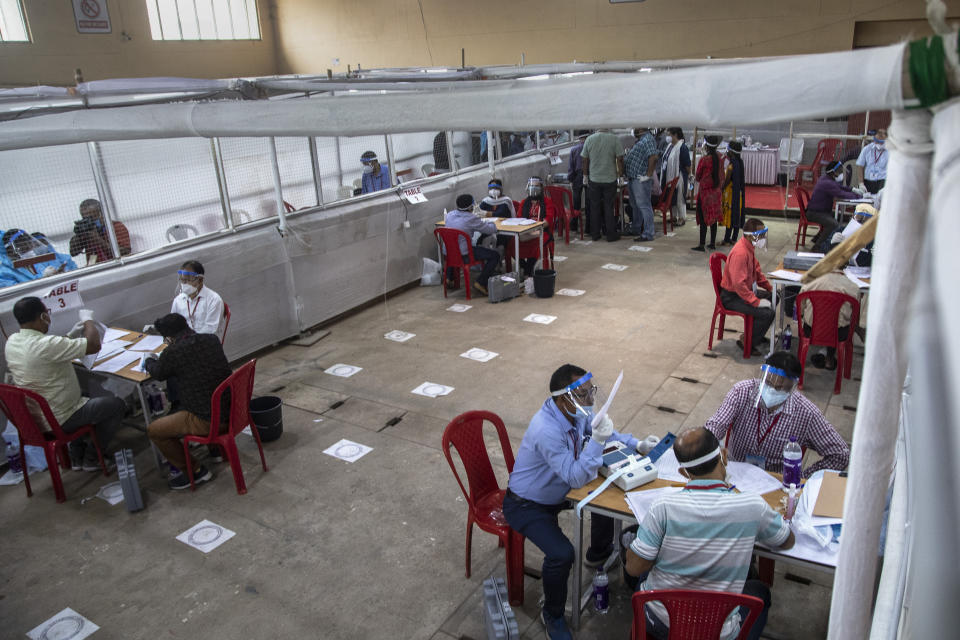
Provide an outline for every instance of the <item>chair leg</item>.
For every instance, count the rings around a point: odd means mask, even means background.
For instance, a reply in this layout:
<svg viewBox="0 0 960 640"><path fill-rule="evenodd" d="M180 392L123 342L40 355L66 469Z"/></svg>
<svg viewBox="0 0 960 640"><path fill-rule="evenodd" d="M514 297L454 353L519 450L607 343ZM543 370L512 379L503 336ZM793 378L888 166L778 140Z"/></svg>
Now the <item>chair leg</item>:
<svg viewBox="0 0 960 640"><path fill-rule="evenodd" d="M507 577L508 599L511 606L522 606L524 599L524 545L525 537L510 528L507 538L505 548L505 561Z"/></svg>
<svg viewBox="0 0 960 640"><path fill-rule="evenodd" d="M243 495L247 493L242 467L234 438L226 438L228 439L218 441L218 443L225 452L231 468L238 494Z"/></svg>
<svg viewBox="0 0 960 640"><path fill-rule="evenodd" d="M752 349L752 338L753 324L752 319L748 316L744 316L744 329L743 352L744 359L748 359L751 357Z"/></svg>
<svg viewBox="0 0 960 640"><path fill-rule="evenodd" d="M90 436L95 448L97 452L98 458L101 468L105 477L111 475L108 469L100 446L95 433L91 432Z"/></svg>
<svg viewBox="0 0 960 640"><path fill-rule="evenodd" d="M471 295L470 270L469 266L464 265L463 269L464 275L464 285L467 301L471 300Z"/></svg>
<svg viewBox="0 0 960 640"><path fill-rule="evenodd" d="M56 452L54 443L50 443L50 446L45 446L44 448L50 474L55 494L56 502L61 503L65 502L65 493L62 481L61 473L56 460ZM23 454L23 447L21 442L21 459L24 465L24 477L27 478L29 474L26 465L26 460ZM31 495L28 484L28 496Z"/></svg>
<svg viewBox="0 0 960 640"><path fill-rule="evenodd" d="M260 439L259 434L256 429L253 429L256 442L258 447L262 465L264 472L266 472L269 470L265 461L264 450L263 452L262 444Z"/></svg>
<svg viewBox="0 0 960 640"><path fill-rule="evenodd" d="M717 317L717 312L715 310L711 320L711 324L708 335L708 350L712 350L713 344L713 337L714 329Z"/></svg>
<svg viewBox="0 0 960 640"><path fill-rule="evenodd" d="M472 517L468 516L466 532L465 555L465 576L469 579L471 575L471 557L472 539L473 521Z"/></svg>
<svg viewBox="0 0 960 640"><path fill-rule="evenodd" d="M719 341L723 339L723 334L725 326L725 321L726 315L723 311L719 311L719 323L717 329L717 334L716 339Z"/></svg>

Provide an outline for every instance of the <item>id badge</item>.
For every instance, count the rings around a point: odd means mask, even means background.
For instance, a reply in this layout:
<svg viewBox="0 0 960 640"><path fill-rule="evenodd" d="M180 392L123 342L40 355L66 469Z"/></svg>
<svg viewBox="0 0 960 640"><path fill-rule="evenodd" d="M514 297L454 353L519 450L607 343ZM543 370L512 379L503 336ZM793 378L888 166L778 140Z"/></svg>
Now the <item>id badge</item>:
<svg viewBox="0 0 960 640"><path fill-rule="evenodd" d="M758 455L754 454L748 454L745 458L745 462L752 465L765 470L766 459L765 456Z"/></svg>

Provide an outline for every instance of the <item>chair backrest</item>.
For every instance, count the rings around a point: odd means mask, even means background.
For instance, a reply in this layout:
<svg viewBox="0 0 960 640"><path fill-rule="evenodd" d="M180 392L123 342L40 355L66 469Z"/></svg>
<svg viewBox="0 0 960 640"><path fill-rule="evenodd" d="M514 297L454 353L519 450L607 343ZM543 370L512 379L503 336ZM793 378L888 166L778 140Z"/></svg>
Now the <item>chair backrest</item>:
<svg viewBox="0 0 960 640"><path fill-rule="evenodd" d="M409 168L401 171L398 171L396 175L398 182L404 182L415 179L414 176L414 168Z"/></svg>
<svg viewBox="0 0 960 640"><path fill-rule="evenodd" d="M353 184L354 189L358 189L362 188L362 180L361 178L358 178L354 179Z"/></svg>
<svg viewBox="0 0 960 640"><path fill-rule="evenodd" d="M283 202L285 213L291 213L296 211L296 207L290 203L286 201L283 201Z"/></svg>
<svg viewBox="0 0 960 640"><path fill-rule="evenodd" d="M724 621L735 608L743 606L748 608L748 616L742 621L737 640L746 639L750 629L763 609L763 600L757 597L734 593L678 589L668 590L636 591L632 597L633 619L633 640L642 640L646 639L645 603L652 601L660 601L667 610L669 618L669 640L719 640Z"/></svg>
<svg viewBox="0 0 960 640"><path fill-rule="evenodd" d="M353 188L345 185L338 186L337 195L337 199L339 200L351 198L353 195Z"/></svg>
<svg viewBox="0 0 960 640"><path fill-rule="evenodd" d="M677 176L668 183L665 191L661 196L657 204L656 210L663 212L669 210L672 205L673 196L679 180L679 176Z"/></svg>
<svg viewBox="0 0 960 640"><path fill-rule="evenodd" d="M826 138L819 141L818 146L818 152L822 164L832 163L837 160L838 151L842 144L842 140L834 138Z"/></svg>
<svg viewBox="0 0 960 640"><path fill-rule="evenodd" d="M560 208L562 213L568 215L572 214L573 208L573 193L571 188L565 186L551 185L544 188L548 197Z"/></svg>
<svg viewBox="0 0 960 640"><path fill-rule="evenodd" d="M428 177L434 173L435 169L435 165L431 163L426 163L422 165L421 170L424 177Z"/></svg>
<svg viewBox="0 0 960 640"><path fill-rule="evenodd" d="M501 418L492 412L478 410L464 413L454 418L447 426L442 437L442 449L462 491L472 509L481 498L500 489L491 464L483 434L484 422L491 422L497 431L508 473L513 471L514 457L506 428ZM457 449L467 477L465 486L452 459L451 446Z"/></svg>
<svg viewBox="0 0 960 640"><path fill-rule="evenodd" d="M223 303L224 309L224 323L223 332L221 336L221 345L223 345L225 341L225 336L226 336L229 325L231 314L228 304L225 302Z"/></svg>
<svg viewBox="0 0 960 640"><path fill-rule="evenodd" d="M856 159L851 159L843 163L844 176L848 187L853 188L860 185L858 174L856 170Z"/></svg>
<svg viewBox="0 0 960 640"><path fill-rule="evenodd" d="M809 302L812 306L813 321L811 335L808 339L814 344L822 346L838 346L839 314L844 304L849 304L851 311L851 327L856 327L859 322L860 303L856 298L837 291L806 291L798 294L795 301L798 306L797 316L802 322L805 304ZM851 329L848 339L853 334Z"/></svg>
<svg viewBox="0 0 960 640"><path fill-rule="evenodd" d="M185 224L175 224L168 228L166 234L168 242L174 242L184 240L190 237L199 235L198 230L193 225Z"/></svg>
<svg viewBox="0 0 960 640"><path fill-rule="evenodd" d="M798 138L791 139L788 137L780 139L779 150L779 158L781 163L792 165L796 165L801 162L804 148L804 139Z"/></svg>
<svg viewBox="0 0 960 640"><path fill-rule="evenodd" d="M447 266L454 267L460 267L465 266L458 239L462 237L465 239L467 247L467 262L472 263L475 261L472 249L472 237L461 229L445 228L435 228L434 234L443 251L446 256Z"/></svg>
<svg viewBox="0 0 960 640"><path fill-rule="evenodd" d="M31 390L12 385L0 384L0 408L10 422L14 424L20 435L21 442L25 445L42 446L48 441L45 431L31 412L28 400L36 404L50 428L50 432L58 439L64 436L59 424L53 415L46 400L39 394Z"/></svg>
<svg viewBox="0 0 960 640"><path fill-rule="evenodd" d="M234 436L248 426L253 428L250 413L250 405L252 397L256 359L253 359L243 365L235 371L216 388L211 397L211 425L219 425L221 420L221 397L228 389L230 392L229 419L229 433Z"/></svg>
<svg viewBox="0 0 960 640"><path fill-rule="evenodd" d="M794 194L801 214L801 218L805 220L807 208L810 196L806 190L799 186L794 186Z"/></svg>
<svg viewBox="0 0 960 640"><path fill-rule="evenodd" d="M714 252L709 257L709 266L711 273L712 280L717 300L720 301L720 286L722 278L722 273L724 265L728 257L722 252Z"/></svg>

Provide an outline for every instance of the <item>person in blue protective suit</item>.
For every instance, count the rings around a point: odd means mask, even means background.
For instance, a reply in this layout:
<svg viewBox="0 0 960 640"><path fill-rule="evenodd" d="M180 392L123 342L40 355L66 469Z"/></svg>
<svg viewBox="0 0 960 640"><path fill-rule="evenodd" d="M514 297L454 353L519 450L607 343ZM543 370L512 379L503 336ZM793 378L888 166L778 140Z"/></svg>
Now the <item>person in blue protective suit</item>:
<svg viewBox="0 0 960 640"><path fill-rule="evenodd" d="M13 228L3 233L0 242L4 248L0 257L0 287L9 286L76 269L76 265L70 257L56 252L49 240L42 233L28 234L25 230ZM27 266L14 267L14 262L38 256L50 256L47 260Z"/></svg>
<svg viewBox="0 0 960 640"><path fill-rule="evenodd" d="M630 435L616 432L612 420L606 415L592 430L590 425L597 389L591 373L567 363L556 370L550 379L550 395L532 419L520 445L503 503L503 513L509 525L543 551L542 579L545 599L541 616L548 638L572 638L564 616L569 571L576 559L573 546L560 527L557 514L568 507L566 496L571 489L582 487L597 477L606 442L618 441L645 454L660 440L651 436L642 441ZM595 515L591 518L591 543L586 555L586 565L600 567L613 551L613 519Z"/></svg>

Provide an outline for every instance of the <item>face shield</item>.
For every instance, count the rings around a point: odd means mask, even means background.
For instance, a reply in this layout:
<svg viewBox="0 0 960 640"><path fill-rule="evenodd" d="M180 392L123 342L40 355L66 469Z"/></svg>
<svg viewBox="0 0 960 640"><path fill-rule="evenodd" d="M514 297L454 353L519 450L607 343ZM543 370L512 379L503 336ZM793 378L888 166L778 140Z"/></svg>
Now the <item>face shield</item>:
<svg viewBox="0 0 960 640"><path fill-rule="evenodd" d="M763 228L752 232L743 231L743 235L749 238L755 249L761 249L766 250L767 246L767 239L768 227Z"/></svg>
<svg viewBox="0 0 960 640"><path fill-rule="evenodd" d="M15 260L20 260L45 255L52 252L47 245L32 236L23 230L19 230L8 239L4 248L11 257Z"/></svg>
<svg viewBox="0 0 960 640"><path fill-rule="evenodd" d="M574 408L573 414L564 408L563 411L572 417L582 417L590 420L593 415L593 407L597 401L598 387L591 383L593 374L589 372L565 387L550 394L555 398L565 397Z"/></svg>
<svg viewBox="0 0 960 640"><path fill-rule="evenodd" d="M371 174L374 172L374 168L373 163L377 161L377 156L373 155L365 155L361 157L362 170L364 174Z"/></svg>
<svg viewBox="0 0 960 640"><path fill-rule="evenodd" d="M502 187L499 183L493 182L488 183L488 194L491 198L495 199L499 198L502 194Z"/></svg>
<svg viewBox="0 0 960 640"><path fill-rule="evenodd" d="M764 363L761 367L761 375L755 405L759 407L761 402L769 410L779 407L786 401L797 386L798 378L791 376L783 370Z"/></svg>
<svg viewBox="0 0 960 640"><path fill-rule="evenodd" d="M204 275L192 271L184 270L178 270L177 273L178 278L177 285L180 292L192 297L198 291L203 279Z"/></svg>
<svg viewBox="0 0 960 640"><path fill-rule="evenodd" d="M532 177L528 180L527 187L527 194L533 198L541 198L543 195L543 184L541 179L537 177Z"/></svg>

